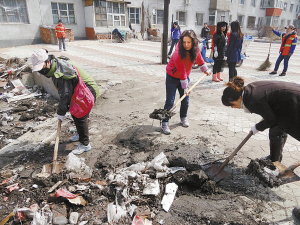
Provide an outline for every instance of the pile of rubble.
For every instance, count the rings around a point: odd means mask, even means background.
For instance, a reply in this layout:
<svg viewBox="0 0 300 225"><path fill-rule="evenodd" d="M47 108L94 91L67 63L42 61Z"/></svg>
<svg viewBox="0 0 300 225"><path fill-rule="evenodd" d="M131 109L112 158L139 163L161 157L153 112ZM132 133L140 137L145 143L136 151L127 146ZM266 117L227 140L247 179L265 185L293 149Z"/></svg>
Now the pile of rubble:
<svg viewBox="0 0 300 225"><path fill-rule="evenodd" d="M105 223L114 224L131 224L133 225L152 224L153 220L160 209L168 212L175 197L178 187L186 185L199 189L204 193L210 194L215 192L215 183L209 180L205 173L199 168L195 171L187 171L187 168L191 168L182 161L175 159L169 162L164 153L162 152L151 161L132 164L131 166L123 168L95 168L94 171L85 164L84 158L78 157L70 153L67 158L62 174L53 174L46 176L39 172L40 168L34 172L26 173L26 167L20 166L12 170L5 169L1 171L1 177L4 178L0 184L0 191L4 202L15 205L12 212L6 212L6 217L2 220L1 224L9 223L42 225L51 224L78 224L82 225L91 222L91 224L101 224ZM96 180L92 178L94 172L103 176L103 180ZM161 221L158 223L162 224L165 222Z"/></svg>

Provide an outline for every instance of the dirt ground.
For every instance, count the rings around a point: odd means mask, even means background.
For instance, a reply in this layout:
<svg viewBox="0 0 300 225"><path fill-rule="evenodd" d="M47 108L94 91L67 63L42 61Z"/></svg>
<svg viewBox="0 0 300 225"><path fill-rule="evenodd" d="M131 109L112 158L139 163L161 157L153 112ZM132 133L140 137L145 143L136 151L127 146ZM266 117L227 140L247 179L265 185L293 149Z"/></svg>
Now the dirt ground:
<svg viewBox="0 0 300 225"><path fill-rule="evenodd" d="M160 194L156 196L142 195L141 191L133 188L134 182L128 184L130 195L137 195L138 199L130 200L139 208L150 210L150 219L154 225L159 224L227 224L237 225L270 224L267 218L263 218L261 214L266 208L268 196L272 195L274 199L281 199L269 188L265 188L258 179L245 173L246 168L233 162L229 164L227 170L233 171L234 176L230 175L217 183L209 180L203 172L210 168L213 162L220 164L231 151L226 140L216 142L216 136L221 135L217 127L205 125L200 122L192 124L190 128L183 128L179 123L179 116L175 115L172 119L172 135L167 136L160 133L160 121L150 119L149 114L155 109L162 108L165 97L154 91L159 83L150 84L146 82L129 81L108 86L105 80L97 80L98 84L106 85L107 90L97 101L90 115L90 138L92 150L79 156L84 158L86 163L93 171L91 179L87 182L79 179L71 179L66 171L47 178L39 178L35 175L41 172L42 166L52 161L54 145L54 141L41 145L29 151L19 151L7 152L1 155L0 164L1 177L0 182L0 221L17 208L29 207L34 204L38 204L41 209L46 203L54 207L60 207L65 209L67 219L73 211L79 213L79 221L88 221L88 224L103 224L108 223L107 210L107 204L123 198L119 196L117 186L107 185L101 190L92 184L107 180L107 174L118 169L128 167L134 164L150 161L160 153L164 152L170 162L169 167L181 166L185 167L187 171L180 171L163 178L159 178ZM51 129L55 132L55 126L48 126L47 121L56 116L57 100L49 98L44 94L40 97L10 103L0 100L1 116L6 113L14 119L1 125L0 129L3 136L0 142L0 148L9 144L11 140L26 135L33 140L43 133ZM73 192L81 195L88 202L85 206L72 204L65 199L53 197L47 191L59 181L65 181L62 187L68 190L79 184L84 185L88 189ZM64 163L67 159L68 154L78 145L69 141L69 137L73 135L74 125L69 115L63 123L59 144L58 161ZM169 212L165 212L162 208L161 203L166 183L175 182L179 187L174 201ZM20 222L15 217L9 220L7 224L31 224L31 219L25 219ZM132 224L132 217L128 216L113 224ZM18 183L19 189L9 191L7 185ZM12 183L1 183L11 178L15 178ZM194 96L201 97L201 92L195 91ZM156 177L148 171L149 177ZM237 162L240 157L236 156ZM270 206L275 208L279 205Z"/></svg>

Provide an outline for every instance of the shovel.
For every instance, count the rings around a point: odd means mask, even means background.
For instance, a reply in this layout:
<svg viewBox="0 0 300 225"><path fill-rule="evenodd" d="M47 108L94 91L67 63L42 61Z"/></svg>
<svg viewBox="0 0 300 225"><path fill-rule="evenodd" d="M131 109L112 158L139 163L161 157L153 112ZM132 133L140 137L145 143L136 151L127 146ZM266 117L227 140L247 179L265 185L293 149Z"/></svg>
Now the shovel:
<svg viewBox="0 0 300 225"><path fill-rule="evenodd" d="M56 173L56 174L61 172L64 166L64 164L62 163L58 163L57 160L57 155L59 143L59 139L60 135L61 125L62 121L60 120L58 120L58 126L56 136L55 146L54 148L53 161L51 164L47 164L43 166L42 172L39 174L37 174L37 176L42 177L49 177L51 174Z"/></svg>
<svg viewBox="0 0 300 225"><path fill-rule="evenodd" d="M249 139L253 134L253 133L251 130L250 132L246 137L233 152L230 156L226 158L226 160L222 163L220 167L219 167L216 165L211 166L207 171L206 173L210 179L215 181L216 182L220 181L221 180L229 174L227 172L223 170L224 168L229 162L237 153L242 147Z"/></svg>
<svg viewBox="0 0 300 225"><path fill-rule="evenodd" d="M168 111L164 109L155 109L149 116L150 118L155 119L161 120L166 119L168 119L172 117L175 113L173 113L174 110L183 99L188 95L189 95L193 88L197 86L197 85L204 77L208 75L208 73L204 72L206 74L204 75L192 85L192 87L188 89L188 94L184 94L172 107L169 111Z"/></svg>
<svg viewBox="0 0 300 225"><path fill-rule="evenodd" d="M295 169L300 166L300 160L297 160L297 161L288 167L279 162L278 161L273 163L279 170L279 174L278 177L282 182L282 184L290 183L292 182L299 181L300 179L300 177L296 174L294 172Z"/></svg>

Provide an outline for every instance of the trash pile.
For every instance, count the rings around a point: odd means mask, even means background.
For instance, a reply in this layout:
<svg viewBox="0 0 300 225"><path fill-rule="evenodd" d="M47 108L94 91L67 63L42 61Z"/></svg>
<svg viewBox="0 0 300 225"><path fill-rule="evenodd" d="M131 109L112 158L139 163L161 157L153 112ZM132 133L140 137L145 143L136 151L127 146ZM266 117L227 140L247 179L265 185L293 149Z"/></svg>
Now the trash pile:
<svg viewBox="0 0 300 225"><path fill-rule="evenodd" d="M28 58L21 59L16 57L5 60L7 59L0 58L0 99L3 99L9 102L21 100L26 98L30 98L41 95L41 93L36 91L37 87L28 89L23 84L19 78L26 74L31 74L32 70L30 64L27 62Z"/></svg>
<svg viewBox="0 0 300 225"><path fill-rule="evenodd" d="M170 210L177 191L185 185L199 189L204 193L210 194L215 192L215 183L209 180L205 173L198 167L195 171L188 170L195 167L187 166L180 166L177 159L168 160L163 152L162 152L151 161L133 164L124 168L96 168L94 171L86 165L84 158L78 157L69 152L62 174L51 174L49 177L41 176L40 169L26 176L26 167L20 166L13 170L1 170L1 178L7 178L0 183L1 200L7 202L13 202L14 210L6 215L1 224L12 221L16 224L32 224L36 225L53 224L85 224L89 222L93 222L97 224L107 223L112 224L130 224L135 225L152 224L153 220L158 212L162 209L166 212ZM99 175L99 171L103 176L103 180L96 180L92 177L95 171Z"/></svg>

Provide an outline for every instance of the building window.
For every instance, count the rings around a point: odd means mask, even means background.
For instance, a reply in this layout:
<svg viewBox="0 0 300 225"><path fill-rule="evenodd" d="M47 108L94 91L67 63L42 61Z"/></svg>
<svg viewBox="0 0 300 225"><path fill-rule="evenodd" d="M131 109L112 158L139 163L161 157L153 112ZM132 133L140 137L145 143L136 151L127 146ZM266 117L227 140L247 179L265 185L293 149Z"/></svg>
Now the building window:
<svg viewBox="0 0 300 225"><path fill-rule="evenodd" d="M251 6L255 7L256 3L255 0L251 0Z"/></svg>
<svg viewBox="0 0 300 225"><path fill-rule="evenodd" d="M293 11L294 4L291 4L290 7L290 12L294 12Z"/></svg>
<svg viewBox="0 0 300 225"><path fill-rule="evenodd" d="M230 15L229 17L229 21L231 24L232 20L232 15Z"/></svg>
<svg viewBox="0 0 300 225"><path fill-rule="evenodd" d="M202 13L196 13L196 26L202 26L203 24L203 18L204 14Z"/></svg>
<svg viewBox="0 0 300 225"><path fill-rule="evenodd" d="M126 26L125 15L125 4L123 3L106 1L104 0L94 0L96 26L105 27L111 26L116 27L124 27Z"/></svg>
<svg viewBox="0 0 300 225"><path fill-rule="evenodd" d="M164 10L153 10L153 24L163 24L164 18Z"/></svg>
<svg viewBox="0 0 300 225"><path fill-rule="evenodd" d="M74 4L66 3L51 2L52 13L53 17L53 23L56 24L57 24L59 19L61 19L64 24L75 24L75 19Z"/></svg>
<svg viewBox="0 0 300 225"><path fill-rule="evenodd" d="M249 16L248 18L247 27L248 28L255 28L255 23L256 17Z"/></svg>
<svg viewBox="0 0 300 225"><path fill-rule="evenodd" d="M287 25L290 25L291 24L291 20L287 20Z"/></svg>
<svg viewBox="0 0 300 225"><path fill-rule="evenodd" d="M210 10L209 13L209 24L207 25L215 25L215 10Z"/></svg>
<svg viewBox="0 0 300 225"><path fill-rule="evenodd" d="M287 9L287 3L284 3L283 10L284 11L288 10Z"/></svg>
<svg viewBox="0 0 300 225"><path fill-rule="evenodd" d="M282 19L281 22L280 26L283 27L285 27L285 19Z"/></svg>
<svg viewBox="0 0 300 225"><path fill-rule="evenodd" d="M244 5L244 0L239 0L239 4Z"/></svg>
<svg viewBox="0 0 300 225"><path fill-rule="evenodd" d="M259 17L258 20L257 25L258 27L262 27L263 26L264 18L265 17Z"/></svg>
<svg viewBox="0 0 300 225"><path fill-rule="evenodd" d="M129 20L131 24L139 24L140 22L140 9L138 8L129 8L128 10Z"/></svg>
<svg viewBox="0 0 300 225"><path fill-rule="evenodd" d="M296 8L296 13L298 13L299 9L299 5L297 5Z"/></svg>
<svg viewBox="0 0 300 225"><path fill-rule="evenodd" d="M24 0L12 0L6 1L4 0L0 0L0 23L29 23L28 20L28 18L26 6L26 1Z"/></svg>
<svg viewBox="0 0 300 225"><path fill-rule="evenodd" d="M242 15L238 15L237 19L239 22L242 28L244 25L244 16Z"/></svg>
<svg viewBox="0 0 300 225"><path fill-rule="evenodd" d="M181 25L186 25L186 12L181 11L177 11L176 14L176 18L178 21L180 26Z"/></svg>
<svg viewBox="0 0 300 225"><path fill-rule="evenodd" d="M260 4L260 8L266 8L271 6L271 4L270 0L261 0Z"/></svg>

